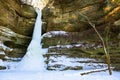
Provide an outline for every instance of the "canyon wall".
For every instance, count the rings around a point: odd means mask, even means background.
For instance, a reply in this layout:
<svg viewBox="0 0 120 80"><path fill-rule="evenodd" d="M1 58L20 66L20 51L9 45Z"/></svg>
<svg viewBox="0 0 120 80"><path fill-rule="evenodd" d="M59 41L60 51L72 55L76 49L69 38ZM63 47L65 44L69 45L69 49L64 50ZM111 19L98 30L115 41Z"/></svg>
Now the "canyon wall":
<svg viewBox="0 0 120 80"><path fill-rule="evenodd" d="M42 19L43 23L43 33L45 33L51 31L56 31L61 30L69 32L70 40L66 40L65 42L69 43L67 44L79 43L80 41L89 40L87 41L88 43L90 38L94 42L98 40L98 44L99 42L99 40L95 34L96 34L86 19L81 15L88 17L91 22L96 25L96 27L101 34L101 35L105 37L107 35L107 31L108 32L110 36L110 40L113 42L110 44L115 44L116 46L120 46L120 0L49 0L48 4L46 6L43 10L43 15ZM15 57L22 57L26 51L29 41L30 42L33 29L35 21L37 15L33 7L20 1L20 0L0 0L0 58L5 59L7 58L4 56ZM59 40L57 37L56 40L57 42L55 44L54 39L51 38L53 44L49 44L50 39L49 38L47 39L43 39L44 47L48 47L53 45L57 45L59 41ZM64 45L64 41L60 43ZM21 0L23 1L25 1L26 0Z"/></svg>

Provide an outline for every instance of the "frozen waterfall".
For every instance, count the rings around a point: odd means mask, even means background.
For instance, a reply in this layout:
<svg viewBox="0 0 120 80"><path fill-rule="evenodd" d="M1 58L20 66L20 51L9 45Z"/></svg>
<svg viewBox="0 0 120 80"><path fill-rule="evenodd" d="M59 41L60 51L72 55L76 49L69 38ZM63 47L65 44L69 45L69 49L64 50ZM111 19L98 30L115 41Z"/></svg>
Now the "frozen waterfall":
<svg viewBox="0 0 120 80"><path fill-rule="evenodd" d="M34 29L32 39L27 49L27 51L21 62L20 62L16 68L18 70L22 70L27 71L25 70L30 71L37 71L35 70L40 71L44 71L45 69L44 65L44 61L43 54L47 52L47 50L46 49L42 49L41 42L41 38L42 24L41 18L42 12L40 9L36 8L36 11L38 15L36 20Z"/></svg>

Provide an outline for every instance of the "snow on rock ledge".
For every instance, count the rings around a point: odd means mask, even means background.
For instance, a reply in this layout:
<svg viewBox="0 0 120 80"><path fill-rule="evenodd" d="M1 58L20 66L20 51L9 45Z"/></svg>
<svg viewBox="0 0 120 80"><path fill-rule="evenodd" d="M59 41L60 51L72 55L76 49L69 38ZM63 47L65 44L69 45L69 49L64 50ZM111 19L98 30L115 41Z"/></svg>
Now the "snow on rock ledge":
<svg viewBox="0 0 120 80"><path fill-rule="evenodd" d="M0 59L0 71L2 69L6 69L4 62Z"/></svg>
<svg viewBox="0 0 120 80"><path fill-rule="evenodd" d="M48 33L43 34L43 37L47 37L50 38L56 35L66 35L67 37L68 33L64 31L49 31L51 32L46 32Z"/></svg>
<svg viewBox="0 0 120 80"><path fill-rule="evenodd" d="M0 59L0 66L5 66L3 60Z"/></svg>

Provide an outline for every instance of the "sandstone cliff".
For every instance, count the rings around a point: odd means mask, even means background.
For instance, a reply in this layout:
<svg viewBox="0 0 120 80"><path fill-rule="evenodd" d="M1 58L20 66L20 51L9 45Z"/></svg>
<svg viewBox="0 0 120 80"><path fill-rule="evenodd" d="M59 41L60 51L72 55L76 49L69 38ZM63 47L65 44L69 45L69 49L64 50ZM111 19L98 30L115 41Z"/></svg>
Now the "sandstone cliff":
<svg viewBox="0 0 120 80"><path fill-rule="evenodd" d="M69 32L69 36L68 38L63 36L56 36L60 38L58 38L52 39L53 38L44 39L43 41L44 45L42 46L47 47L54 45L57 45L59 41L61 45L62 44L76 44L82 42L80 41L91 42L89 41L100 43L99 40L95 34L96 34L92 28L88 23L86 19L82 16L80 15L82 14L88 17L93 24L95 24L99 32L105 37L106 35L110 37L110 41L112 41L110 44L117 47L119 51L120 43L120 0L49 0L49 2L45 8L43 10L43 19L42 17L43 23L43 33L50 31L59 30L63 30ZM28 44L31 39L31 36L34 25L35 19L37 14L36 14L34 9L32 6L24 4L19 0L0 0L0 52L1 58L5 59L5 56L15 57L19 57L23 56L26 50ZM51 39L51 43L50 42Z"/></svg>

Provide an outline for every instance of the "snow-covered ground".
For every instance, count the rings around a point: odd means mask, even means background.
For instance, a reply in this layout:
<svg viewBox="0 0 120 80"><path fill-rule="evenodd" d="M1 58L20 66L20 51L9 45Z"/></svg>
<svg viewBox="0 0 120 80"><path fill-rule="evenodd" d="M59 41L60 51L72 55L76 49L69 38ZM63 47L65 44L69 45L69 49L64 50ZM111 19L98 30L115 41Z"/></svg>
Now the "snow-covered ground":
<svg viewBox="0 0 120 80"><path fill-rule="evenodd" d="M53 71L37 72L31 72L27 71L29 72L21 71L23 72L17 71L0 71L0 80L120 80L120 72L117 72L113 71L113 75L110 76L108 73L108 71L103 72L99 72L85 75L81 75L79 74L83 71Z"/></svg>
<svg viewBox="0 0 120 80"><path fill-rule="evenodd" d="M26 71L12 70L6 69L8 70L0 70L0 80L120 80L120 72L115 71L114 70L112 75L109 75L108 71L97 72L84 75L81 75L81 73L92 71L103 69L106 67L105 64L100 64L84 63L80 63L78 62L85 61L96 61L95 59L83 58L68 58L65 56L61 56L57 57L50 57L50 60L54 60L53 62L51 61L47 64L50 65L61 64L67 66L83 66L83 70L74 70L58 71L60 70L54 71L48 71L48 70L40 72L41 71ZM3 62L6 66L14 68L14 66L19 62ZM99 65L104 65L104 67L99 67ZM96 66L98 65L97 69L96 67L94 69L94 66ZM31 65L32 67L32 64Z"/></svg>
<svg viewBox="0 0 120 80"><path fill-rule="evenodd" d="M65 56L61 55L63 56L59 56L56 55L49 57L49 60L48 65L50 69L55 70L59 70L57 71L61 70L59 71L66 70L66 68L71 68L69 67L74 68L73 71L76 67L77 70L77 66L78 67L83 70L89 70L96 69L105 68L108 66L101 61L103 60L99 60L87 58L72 58Z"/></svg>

